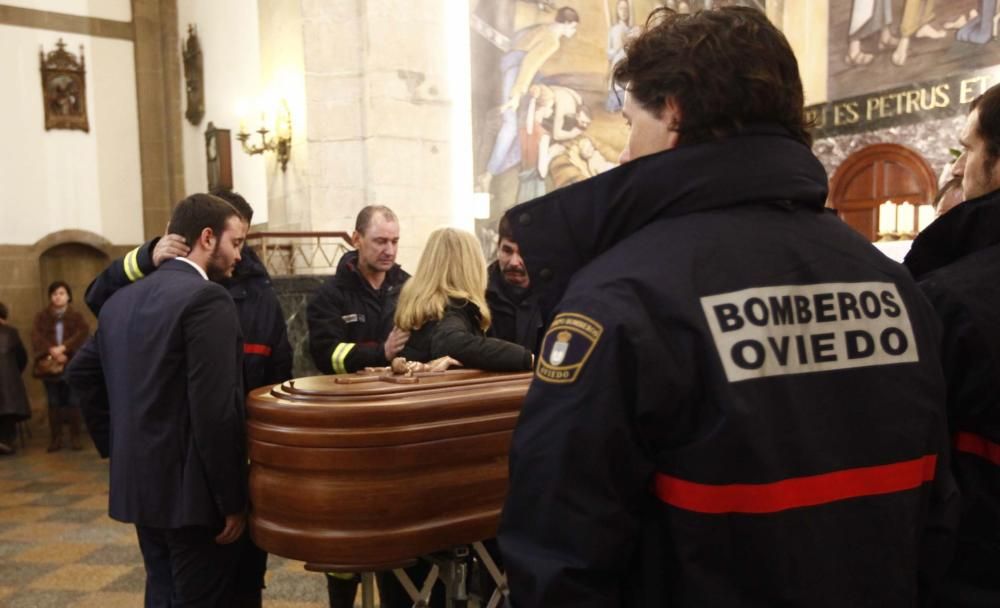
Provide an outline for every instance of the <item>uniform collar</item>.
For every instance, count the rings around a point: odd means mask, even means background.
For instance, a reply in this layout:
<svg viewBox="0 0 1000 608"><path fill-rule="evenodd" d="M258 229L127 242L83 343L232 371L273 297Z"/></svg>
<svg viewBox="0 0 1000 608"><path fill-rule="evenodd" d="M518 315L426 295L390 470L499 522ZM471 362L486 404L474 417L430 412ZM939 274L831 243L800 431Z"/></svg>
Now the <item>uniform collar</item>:
<svg viewBox="0 0 1000 608"><path fill-rule="evenodd" d="M915 278L919 278L928 273L975 252L1000 243L1000 189L977 198L959 204L934 221L917 236L904 260L905 264Z"/></svg>
<svg viewBox="0 0 1000 608"><path fill-rule="evenodd" d="M770 125L751 126L731 137L701 144L684 146L635 160L598 176L558 190L513 208L507 214L531 277L532 290L545 316L561 298L573 274L616 244L657 219L737 206L782 201L789 206L822 211L828 192L826 171L807 146L793 138L781 127Z"/></svg>

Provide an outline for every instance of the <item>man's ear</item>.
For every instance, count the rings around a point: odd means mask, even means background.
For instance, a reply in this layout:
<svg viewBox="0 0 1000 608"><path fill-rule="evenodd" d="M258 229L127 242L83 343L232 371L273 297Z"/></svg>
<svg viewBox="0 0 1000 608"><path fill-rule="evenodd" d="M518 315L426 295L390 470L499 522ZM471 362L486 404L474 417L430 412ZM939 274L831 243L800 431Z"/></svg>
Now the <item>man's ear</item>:
<svg viewBox="0 0 1000 608"><path fill-rule="evenodd" d="M356 229L352 234L352 244L356 250L359 248L359 243L362 236Z"/></svg>
<svg viewBox="0 0 1000 608"><path fill-rule="evenodd" d="M199 235L198 242L202 247L208 251L212 251L214 247L214 243L216 236L210 227L205 227Z"/></svg>
<svg viewBox="0 0 1000 608"><path fill-rule="evenodd" d="M679 142L679 131L682 121L682 110L674 97L668 97L665 102L660 118L666 129L666 149L671 149L676 148Z"/></svg>

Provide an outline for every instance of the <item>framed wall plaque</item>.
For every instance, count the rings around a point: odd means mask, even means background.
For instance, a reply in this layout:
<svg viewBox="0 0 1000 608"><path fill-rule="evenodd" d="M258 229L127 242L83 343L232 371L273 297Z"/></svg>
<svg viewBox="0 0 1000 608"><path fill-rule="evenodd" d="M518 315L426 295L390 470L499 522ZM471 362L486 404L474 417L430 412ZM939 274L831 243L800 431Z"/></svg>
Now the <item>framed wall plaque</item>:
<svg viewBox="0 0 1000 608"><path fill-rule="evenodd" d="M43 47L40 51L40 66L44 104L45 130L60 129L89 131L86 102L86 86L83 48L81 44L79 59L73 54L65 50L66 45L60 37L56 45L57 49L46 54Z"/></svg>
<svg viewBox="0 0 1000 608"><path fill-rule="evenodd" d="M204 115L205 110L203 56L196 26L192 24L188 26L188 37L184 44L182 49L187 105L185 116L192 125L199 125Z"/></svg>
<svg viewBox="0 0 1000 608"><path fill-rule="evenodd" d="M218 189L233 190L230 129L216 129L214 125L210 120L205 133L208 186L209 193Z"/></svg>

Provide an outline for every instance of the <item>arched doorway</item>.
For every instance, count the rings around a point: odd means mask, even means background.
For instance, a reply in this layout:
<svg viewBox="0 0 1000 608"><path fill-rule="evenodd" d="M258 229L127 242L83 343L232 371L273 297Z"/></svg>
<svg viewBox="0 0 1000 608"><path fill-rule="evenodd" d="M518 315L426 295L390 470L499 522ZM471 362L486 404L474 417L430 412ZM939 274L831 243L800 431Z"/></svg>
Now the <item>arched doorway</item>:
<svg viewBox="0 0 1000 608"><path fill-rule="evenodd" d="M848 157L837 170L831 182L829 203L844 221L871 241L877 240L878 217L878 206L888 200L898 204L907 201L915 205L932 202L936 192L936 176L926 161L917 153L903 146L895 144L875 144L862 149Z"/></svg>
<svg viewBox="0 0 1000 608"><path fill-rule="evenodd" d="M76 242L58 244L45 250L39 257L40 282L42 289L43 302L47 302L47 286L56 280L63 280L69 284L74 296L73 307L84 315L92 329L96 327L96 320L84 302L84 295L88 285L110 262L108 254L90 245Z"/></svg>

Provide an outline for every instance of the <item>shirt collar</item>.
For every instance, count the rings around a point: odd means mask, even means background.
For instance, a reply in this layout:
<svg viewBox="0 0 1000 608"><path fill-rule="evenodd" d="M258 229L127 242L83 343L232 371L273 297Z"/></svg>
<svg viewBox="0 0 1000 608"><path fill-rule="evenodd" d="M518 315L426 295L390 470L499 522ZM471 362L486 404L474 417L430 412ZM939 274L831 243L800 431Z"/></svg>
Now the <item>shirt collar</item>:
<svg viewBox="0 0 1000 608"><path fill-rule="evenodd" d="M198 272L205 280L209 280L207 274L204 269L194 262L189 259L185 257L178 257L174 259L176 259L183 262L188 264L195 268Z"/></svg>

